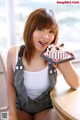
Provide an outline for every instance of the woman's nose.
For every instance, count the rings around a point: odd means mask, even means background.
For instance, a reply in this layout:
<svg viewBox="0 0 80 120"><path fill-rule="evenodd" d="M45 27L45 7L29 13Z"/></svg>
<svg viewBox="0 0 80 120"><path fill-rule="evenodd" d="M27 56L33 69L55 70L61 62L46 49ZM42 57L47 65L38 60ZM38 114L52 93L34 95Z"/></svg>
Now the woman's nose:
<svg viewBox="0 0 80 120"><path fill-rule="evenodd" d="M44 33L43 37L47 39L49 39L49 34L48 33Z"/></svg>

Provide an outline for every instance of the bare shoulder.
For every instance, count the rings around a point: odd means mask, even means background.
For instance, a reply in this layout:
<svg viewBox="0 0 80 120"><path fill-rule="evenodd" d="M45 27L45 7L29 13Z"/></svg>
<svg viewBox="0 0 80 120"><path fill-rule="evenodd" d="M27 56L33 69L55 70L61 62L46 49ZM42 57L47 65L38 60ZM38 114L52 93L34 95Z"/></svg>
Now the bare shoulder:
<svg viewBox="0 0 80 120"><path fill-rule="evenodd" d="M15 65L16 57L17 48L18 49L21 47L17 45L15 45L11 47L10 47L7 54L7 61L9 64L10 65L14 66Z"/></svg>
<svg viewBox="0 0 80 120"><path fill-rule="evenodd" d="M15 53L17 48L17 45L10 47L8 51L8 55L7 53L8 57L12 57Z"/></svg>

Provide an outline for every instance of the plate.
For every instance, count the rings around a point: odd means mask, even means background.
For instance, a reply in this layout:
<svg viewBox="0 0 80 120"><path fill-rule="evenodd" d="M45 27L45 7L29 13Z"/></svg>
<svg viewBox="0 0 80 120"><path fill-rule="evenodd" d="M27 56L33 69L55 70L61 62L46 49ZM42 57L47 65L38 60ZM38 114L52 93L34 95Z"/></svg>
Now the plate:
<svg viewBox="0 0 80 120"><path fill-rule="evenodd" d="M46 60L46 61L56 65L57 64L63 63L69 61L76 59L74 58L76 57L72 54L66 51L67 55L67 58L62 60L53 60L51 57L50 59L46 51L42 53L41 56L42 58Z"/></svg>

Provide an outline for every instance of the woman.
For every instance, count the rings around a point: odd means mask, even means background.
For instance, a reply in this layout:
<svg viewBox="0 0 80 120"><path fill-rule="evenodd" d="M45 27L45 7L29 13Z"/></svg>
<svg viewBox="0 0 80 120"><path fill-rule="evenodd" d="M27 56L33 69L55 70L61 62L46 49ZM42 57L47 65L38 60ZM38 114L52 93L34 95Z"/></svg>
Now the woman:
<svg viewBox="0 0 80 120"><path fill-rule="evenodd" d="M14 46L9 49L7 59L7 76L8 82L7 82L9 110L9 120L33 120L31 119L38 120L60 120L59 116L58 116L53 107L52 104L50 97L50 90L55 86L56 82L57 73L56 68L60 70L64 77L66 81L73 89L77 89L79 85L78 77L70 62L66 62L62 64L56 65L55 66L47 63L40 55L48 46L49 44L58 42L58 27L54 14L51 10L47 10L43 8L35 10L29 15L29 16L26 22L23 36L25 45L21 46Z"/></svg>

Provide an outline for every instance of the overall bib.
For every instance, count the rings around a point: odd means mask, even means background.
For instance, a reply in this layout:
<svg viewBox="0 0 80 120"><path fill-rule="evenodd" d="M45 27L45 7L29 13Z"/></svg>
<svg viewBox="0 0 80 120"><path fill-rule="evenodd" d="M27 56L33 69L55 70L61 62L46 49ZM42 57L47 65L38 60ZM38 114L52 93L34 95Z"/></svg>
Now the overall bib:
<svg viewBox="0 0 80 120"><path fill-rule="evenodd" d="M49 108L50 108L54 107L52 106L52 102L50 96L50 90L55 86L57 78L57 72L55 68L52 64L48 64L48 75L50 83L50 85L48 89L38 97L34 100L31 99L27 94L25 86L23 80L24 82L24 67L22 61L23 54L25 47L26 46L22 45L21 46L18 56L18 61L15 68L14 77L14 83L16 91L16 108L17 108L24 111L29 113L33 113L33 114Z"/></svg>

